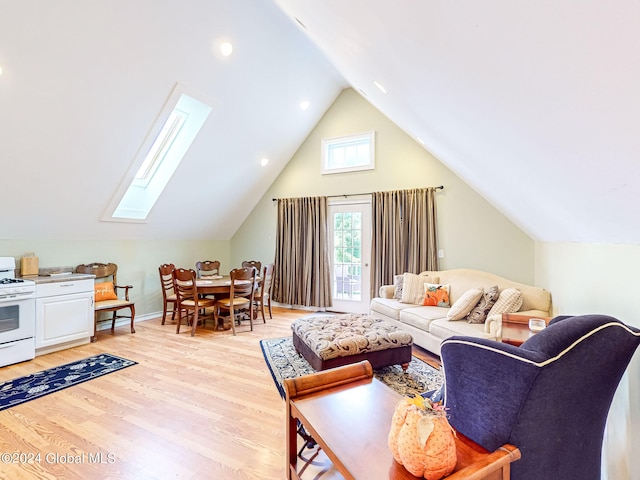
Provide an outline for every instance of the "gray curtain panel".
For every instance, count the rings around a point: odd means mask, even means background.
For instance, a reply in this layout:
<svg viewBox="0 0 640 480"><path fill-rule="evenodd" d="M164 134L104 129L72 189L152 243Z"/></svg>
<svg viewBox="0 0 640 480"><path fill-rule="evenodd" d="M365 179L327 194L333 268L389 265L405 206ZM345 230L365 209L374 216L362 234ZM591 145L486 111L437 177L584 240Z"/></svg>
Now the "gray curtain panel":
<svg viewBox="0 0 640 480"><path fill-rule="evenodd" d="M332 303L331 288L331 276L329 260L327 197L306 197L300 198L278 199L278 216L273 293L273 300L285 304L297 306L330 307Z"/></svg>
<svg viewBox="0 0 640 480"><path fill-rule="evenodd" d="M372 193L372 230L371 291L372 297L377 295L380 285L393 284L393 275L408 272L417 273L427 270L438 270L435 192L436 188L426 188Z"/></svg>

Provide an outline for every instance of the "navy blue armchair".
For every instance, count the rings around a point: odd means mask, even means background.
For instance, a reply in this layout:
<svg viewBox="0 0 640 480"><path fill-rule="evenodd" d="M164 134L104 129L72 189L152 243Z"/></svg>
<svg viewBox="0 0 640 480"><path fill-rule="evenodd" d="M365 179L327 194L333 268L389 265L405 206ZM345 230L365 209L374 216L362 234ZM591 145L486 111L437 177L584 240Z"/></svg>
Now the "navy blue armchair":
<svg viewBox="0 0 640 480"><path fill-rule="evenodd" d="M484 339L456 336L442 342L441 355L445 378L445 404L449 411L451 424L459 432L491 451L506 443L513 444L520 449L522 458L511 466L511 479L516 480L600 480L602 443L608 412L617 386L640 341L640 331L606 315L585 315L554 318L546 329L530 338L519 347Z"/></svg>

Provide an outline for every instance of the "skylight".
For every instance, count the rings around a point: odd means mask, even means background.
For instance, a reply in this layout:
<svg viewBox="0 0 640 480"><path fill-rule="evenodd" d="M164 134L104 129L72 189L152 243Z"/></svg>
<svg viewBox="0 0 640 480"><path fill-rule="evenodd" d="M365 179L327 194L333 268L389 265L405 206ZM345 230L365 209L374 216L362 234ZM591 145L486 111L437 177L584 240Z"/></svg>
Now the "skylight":
<svg viewBox="0 0 640 480"><path fill-rule="evenodd" d="M177 84L157 121L145 139L118 192L115 196L103 220L110 221L141 221L145 220L200 130L211 111L212 107L186 93L183 85Z"/></svg>

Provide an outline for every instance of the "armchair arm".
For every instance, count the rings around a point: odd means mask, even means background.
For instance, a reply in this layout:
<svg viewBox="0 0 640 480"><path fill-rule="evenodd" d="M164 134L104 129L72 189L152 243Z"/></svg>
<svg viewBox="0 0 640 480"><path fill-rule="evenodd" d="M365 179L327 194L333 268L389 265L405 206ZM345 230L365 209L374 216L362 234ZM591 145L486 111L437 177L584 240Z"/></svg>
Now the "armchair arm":
<svg viewBox="0 0 640 480"><path fill-rule="evenodd" d="M509 438L522 406L527 398L530 386L539 372L538 362L543 360L541 354L491 340L469 337L455 336L444 341L441 346L441 356L445 377L445 405L448 410L451 425L458 431L490 451L494 451L503 444L510 443Z"/></svg>
<svg viewBox="0 0 640 480"><path fill-rule="evenodd" d="M131 285L122 286L114 285L114 288L117 293L118 288L119 289L125 289L125 297L126 301L129 301L129 289L133 288L133 286Z"/></svg>
<svg viewBox="0 0 640 480"><path fill-rule="evenodd" d="M490 334L496 338L500 338L502 334L502 314L495 314L487 317L487 318L484 324L484 332Z"/></svg>
<svg viewBox="0 0 640 480"><path fill-rule="evenodd" d="M496 314L489 316L485 322L484 329L485 333L489 333L493 336L499 339L502 337L502 314ZM538 317L547 318L549 313L541 310L528 310L524 311L513 312L515 315L519 315L533 317Z"/></svg>

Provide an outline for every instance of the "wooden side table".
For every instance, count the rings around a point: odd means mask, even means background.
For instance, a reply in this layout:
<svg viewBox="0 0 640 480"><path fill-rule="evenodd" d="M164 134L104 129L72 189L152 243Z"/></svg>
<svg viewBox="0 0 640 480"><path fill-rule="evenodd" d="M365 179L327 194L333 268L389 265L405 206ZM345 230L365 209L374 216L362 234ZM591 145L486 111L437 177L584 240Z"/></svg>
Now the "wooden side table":
<svg viewBox="0 0 640 480"><path fill-rule="evenodd" d="M534 334L534 333L530 331L528 323L530 318L539 318L545 321L547 326L552 317L547 317L531 315L526 315L511 313L502 313L502 343L510 344L518 347Z"/></svg>
<svg viewBox="0 0 640 480"><path fill-rule="evenodd" d="M287 466L289 479L300 479L297 463L297 421L301 422L345 479L397 480L401 479L414 480L418 478L412 475L402 466L395 461L388 445L388 436L395 407L401 398L399 394L373 377L373 372L369 361L365 361L285 381L287 421ZM458 433L456 443L458 460L455 471L446 479L451 480L508 480L510 476L510 463L520 458L520 452L514 445L506 445L493 452L489 452Z"/></svg>

